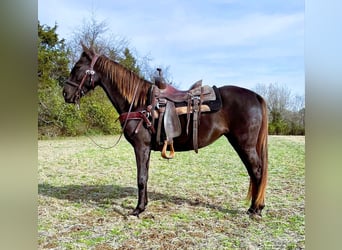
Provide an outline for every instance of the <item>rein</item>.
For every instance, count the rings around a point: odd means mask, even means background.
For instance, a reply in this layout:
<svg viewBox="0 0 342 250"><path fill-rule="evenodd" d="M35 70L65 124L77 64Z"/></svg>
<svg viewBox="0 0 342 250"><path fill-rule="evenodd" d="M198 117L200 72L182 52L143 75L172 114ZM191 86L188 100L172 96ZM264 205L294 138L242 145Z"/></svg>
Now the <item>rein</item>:
<svg viewBox="0 0 342 250"><path fill-rule="evenodd" d="M153 133L154 133L154 129L151 123L148 119L148 115L146 115L146 111L135 112L131 112L136 96L139 85L136 85L132 101L129 108L128 112L124 113L121 114L116 121L119 120L122 125L122 129L119 137L115 143L114 145L107 147L102 146L97 143L89 136L87 137L91 139L94 144L103 149L109 149L113 148L118 145L121 139L128 122L128 120L136 119L140 119L141 120L135 130L135 133L138 133L138 131L143 121L146 123Z"/></svg>

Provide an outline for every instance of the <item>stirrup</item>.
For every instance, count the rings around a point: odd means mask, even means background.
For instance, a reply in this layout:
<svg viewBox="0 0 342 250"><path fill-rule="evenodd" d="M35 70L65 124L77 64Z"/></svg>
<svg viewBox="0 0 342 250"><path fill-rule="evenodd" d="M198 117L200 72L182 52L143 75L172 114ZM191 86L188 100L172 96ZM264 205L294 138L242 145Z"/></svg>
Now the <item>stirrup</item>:
<svg viewBox="0 0 342 250"><path fill-rule="evenodd" d="M163 150L162 148L161 156L166 159L170 159L174 158L175 153L173 145L173 141L169 142L166 139L164 142ZM166 152L167 150L167 146L170 145L170 152L168 156Z"/></svg>

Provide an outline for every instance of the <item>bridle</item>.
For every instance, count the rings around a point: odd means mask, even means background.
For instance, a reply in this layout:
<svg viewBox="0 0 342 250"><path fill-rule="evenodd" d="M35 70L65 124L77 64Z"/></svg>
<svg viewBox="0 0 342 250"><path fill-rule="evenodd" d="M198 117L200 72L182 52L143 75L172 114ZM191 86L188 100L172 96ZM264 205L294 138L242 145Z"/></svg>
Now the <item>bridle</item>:
<svg viewBox="0 0 342 250"><path fill-rule="evenodd" d="M86 70L84 75L80 83L81 84L79 84L68 79L65 83L75 87L77 87L77 91L75 93L75 103L79 104L79 101L82 96L85 95L84 90L83 92L83 87L85 83L87 78L89 77L89 84L93 90L95 88L94 77L95 73L94 69L93 69L96 62L99 57L100 56L95 54L91 62L89 69Z"/></svg>

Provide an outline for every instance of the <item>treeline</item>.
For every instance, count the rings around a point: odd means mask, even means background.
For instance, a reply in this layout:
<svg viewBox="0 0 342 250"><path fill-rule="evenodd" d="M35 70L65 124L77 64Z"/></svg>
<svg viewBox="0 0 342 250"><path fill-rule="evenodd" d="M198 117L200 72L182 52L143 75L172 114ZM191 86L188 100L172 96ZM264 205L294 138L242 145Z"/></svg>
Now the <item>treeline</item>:
<svg viewBox="0 0 342 250"><path fill-rule="evenodd" d="M38 23L38 132L39 138L46 138L62 136L74 136L88 134L118 134L121 130L117 113L101 88L97 88L90 94L82 98L79 111L74 105L65 104L62 94L62 88L64 81L68 78L70 70L80 55L81 51L80 40L88 46L92 46L99 52L118 62L146 79L151 79L155 68L149 65L150 60L148 56L138 56L130 46L126 39L107 34L106 23L97 21L94 17L88 22L82 24L67 42L63 39L59 38L57 32L57 24L52 27ZM269 134L300 135L305 134L304 121L304 97L293 97L290 90L277 84L265 85L260 84L256 86L255 91L264 96L268 103L269 119ZM164 77L169 78L168 67L164 67Z"/></svg>
<svg viewBox="0 0 342 250"><path fill-rule="evenodd" d="M305 135L305 101L304 96L297 95L293 95L290 89L285 86L287 85L281 85L274 83L269 85L261 84L256 85L254 90L261 95L266 99L268 111L269 129L269 134L274 135Z"/></svg>

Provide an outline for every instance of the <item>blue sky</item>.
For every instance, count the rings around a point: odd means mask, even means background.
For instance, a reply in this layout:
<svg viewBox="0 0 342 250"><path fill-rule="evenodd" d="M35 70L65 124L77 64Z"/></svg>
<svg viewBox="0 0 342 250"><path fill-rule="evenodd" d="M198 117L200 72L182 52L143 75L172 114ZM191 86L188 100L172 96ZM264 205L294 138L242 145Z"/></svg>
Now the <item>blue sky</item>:
<svg viewBox="0 0 342 250"><path fill-rule="evenodd" d="M247 0L215 0L207 1L163 0L159 1L119 0L38 0L38 19L40 23L52 26L57 22L59 37L68 40L75 28L79 27L86 18L91 16L91 11L95 11L96 19L103 20L107 23L110 32L126 38L141 56L148 55L152 58L151 65L162 66L168 66L172 81L183 90L198 80L202 79L204 84L220 86L225 85L236 85L252 89L257 83L268 84L272 83L285 84L294 94L305 95L304 50L304 0L261 0L257 1Z"/></svg>

